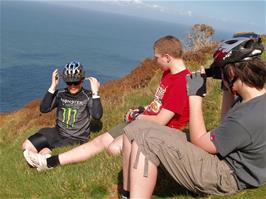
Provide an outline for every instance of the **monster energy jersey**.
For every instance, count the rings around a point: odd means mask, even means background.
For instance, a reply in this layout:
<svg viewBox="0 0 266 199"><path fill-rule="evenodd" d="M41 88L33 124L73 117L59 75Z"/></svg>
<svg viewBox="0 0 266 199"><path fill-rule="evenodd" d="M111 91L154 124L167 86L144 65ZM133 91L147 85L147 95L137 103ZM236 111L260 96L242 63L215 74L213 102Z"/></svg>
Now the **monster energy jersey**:
<svg viewBox="0 0 266 199"><path fill-rule="evenodd" d="M76 94L72 94L66 89L57 91L53 94L48 91L45 96L41 103L40 111L44 113L49 112L53 109L57 107L56 118L56 126L60 134L65 137L71 138L76 140L87 141L90 131L90 125L91 117L95 119L100 119L103 111L101 103L100 98L92 99L92 92L83 88Z"/></svg>

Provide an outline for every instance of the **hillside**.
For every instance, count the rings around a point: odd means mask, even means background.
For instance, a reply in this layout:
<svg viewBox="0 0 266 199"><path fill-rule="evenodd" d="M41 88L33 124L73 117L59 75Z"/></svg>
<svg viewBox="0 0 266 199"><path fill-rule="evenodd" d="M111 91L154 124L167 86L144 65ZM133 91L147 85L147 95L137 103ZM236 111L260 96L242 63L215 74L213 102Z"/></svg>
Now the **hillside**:
<svg viewBox="0 0 266 199"><path fill-rule="evenodd" d="M29 169L25 163L20 150L21 143L30 135L37 131L40 127L53 126L54 122L54 112L43 114L39 112L40 100L34 100L22 108L17 111L0 115L0 160L1 164L0 189L0 198L6 199L7 198L117 198L117 189L119 189L122 182L121 163L121 157L110 157L104 152L88 161L78 164L59 167L50 171L39 173L35 170ZM121 121L126 110L130 107L148 103L152 97L161 75L161 72L152 59L147 58L128 75L118 80L109 81L102 85L100 92L102 101L104 108L104 115L102 119L103 127L94 131L92 138L114 126ZM220 87L220 81L209 79L207 84L208 88L208 94L204 101L205 119L208 129L215 127L219 121L219 112L221 96ZM164 175L159 178L155 192L154 198L163 198L168 197L180 199L191 198L195 196L182 188L175 185L169 177ZM187 65L191 70L195 70L200 64L208 65L215 45L204 48L196 52L186 52L184 56ZM265 198L266 188L266 184L262 187L254 190L246 190L229 197L231 199L242 199L246 198L259 199ZM54 155L72 148L70 147L62 147L54 151ZM211 199L221 198L223 197L210 196ZM264 52L264 61L266 59Z"/></svg>

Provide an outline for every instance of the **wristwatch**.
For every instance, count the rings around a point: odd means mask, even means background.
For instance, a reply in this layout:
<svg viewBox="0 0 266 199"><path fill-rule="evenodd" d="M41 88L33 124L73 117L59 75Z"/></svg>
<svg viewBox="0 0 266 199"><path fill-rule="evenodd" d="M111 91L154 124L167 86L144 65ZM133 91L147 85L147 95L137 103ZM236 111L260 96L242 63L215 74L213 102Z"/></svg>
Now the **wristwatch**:
<svg viewBox="0 0 266 199"><path fill-rule="evenodd" d="M97 91L92 93L92 97L93 99L100 98L99 92Z"/></svg>

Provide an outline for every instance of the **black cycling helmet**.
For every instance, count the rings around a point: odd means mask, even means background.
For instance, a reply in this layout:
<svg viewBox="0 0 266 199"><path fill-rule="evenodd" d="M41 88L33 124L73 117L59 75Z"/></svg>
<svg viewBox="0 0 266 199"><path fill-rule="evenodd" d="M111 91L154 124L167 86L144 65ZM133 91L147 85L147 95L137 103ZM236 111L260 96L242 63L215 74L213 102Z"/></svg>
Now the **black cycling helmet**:
<svg viewBox="0 0 266 199"><path fill-rule="evenodd" d="M234 38L227 40L223 41L218 47L213 56L214 60L212 64L211 63L211 67L218 67L223 68L226 64L245 61L249 60L262 54L262 53L264 49L261 38L257 34L253 34L248 37L244 35L236 36Z"/></svg>
<svg viewBox="0 0 266 199"><path fill-rule="evenodd" d="M63 76L63 80L66 82L77 82L83 80L85 76L85 72L82 65L77 61L73 61L65 65L62 76Z"/></svg>

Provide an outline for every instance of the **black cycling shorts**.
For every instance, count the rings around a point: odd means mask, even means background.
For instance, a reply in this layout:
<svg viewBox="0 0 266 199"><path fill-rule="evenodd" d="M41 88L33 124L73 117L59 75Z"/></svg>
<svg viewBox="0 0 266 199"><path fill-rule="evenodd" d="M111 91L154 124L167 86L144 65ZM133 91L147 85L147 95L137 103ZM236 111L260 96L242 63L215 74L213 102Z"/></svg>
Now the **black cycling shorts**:
<svg viewBox="0 0 266 199"><path fill-rule="evenodd" d="M58 128L42 128L36 133L28 138L29 141L34 145L38 152L42 150L44 148L48 148L51 150L58 147L63 146L77 144L81 144L85 142L86 141L84 141L73 139L60 135L58 130L56 129Z"/></svg>

